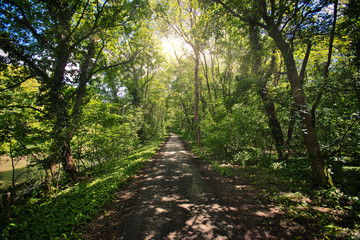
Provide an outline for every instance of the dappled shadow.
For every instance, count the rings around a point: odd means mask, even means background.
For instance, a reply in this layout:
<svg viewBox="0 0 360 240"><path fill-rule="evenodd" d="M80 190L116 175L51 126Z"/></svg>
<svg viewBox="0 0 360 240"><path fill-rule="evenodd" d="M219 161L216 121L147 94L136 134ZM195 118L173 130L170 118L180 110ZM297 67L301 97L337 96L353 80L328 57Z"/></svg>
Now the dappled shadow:
<svg viewBox="0 0 360 240"><path fill-rule="evenodd" d="M264 193L253 188L250 178L242 176L241 172L236 172L235 177L231 179L226 178L214 173L210 165L199 159L193 159L201 173L223 205L227 207L229 214L232 218L236 230L234 231L238 234L235 239L318 239L315 237L318 232L317 225L307 219L300 220L301 216L296 216L297 221L293 221L285 211L281 207L271 203L268 199L263 197Z"/></svg>
<svg viewBox="0 0 360 240"><path fill-rule="evenodd" d="M160 153L152 173L148 177L137 199L133 208L119 233L119 239L227 239L235 236L234 229L229 215L224 207L218 204L218 200L201 176L193 162L184 149L181 143L176 135L171 135L170 139Z"/></svg>
<svg viewBox="0 0 360 240"><path fill-rule="evenodd" d="M310 239L313 235L301 226L295 223L283 220L281 210L271 205L261 203L247 184L227 184L206 180L208 176L201 174L195 163L200 160L191 159L191 153L186 151L176 135L171 135L170 139L160 153L151 174L149 174L126 220L119 230L117 239L291 239L300 236L304 239Z"/></svg>

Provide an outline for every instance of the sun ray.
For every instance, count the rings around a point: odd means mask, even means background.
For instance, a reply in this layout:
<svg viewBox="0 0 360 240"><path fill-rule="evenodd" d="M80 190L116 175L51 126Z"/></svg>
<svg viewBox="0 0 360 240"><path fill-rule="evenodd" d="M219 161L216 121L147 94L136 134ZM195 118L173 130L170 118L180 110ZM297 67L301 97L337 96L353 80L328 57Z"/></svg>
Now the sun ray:
<svg viewBox="0 0 360 240"><path fill-rule="evenodd" d="M171 38L165 37L161 39L161 41L162 47L164 52L168 58L176 58L176 55L180 56L183 55L187 48L186 44L181 39L177 38Z"/></svg>

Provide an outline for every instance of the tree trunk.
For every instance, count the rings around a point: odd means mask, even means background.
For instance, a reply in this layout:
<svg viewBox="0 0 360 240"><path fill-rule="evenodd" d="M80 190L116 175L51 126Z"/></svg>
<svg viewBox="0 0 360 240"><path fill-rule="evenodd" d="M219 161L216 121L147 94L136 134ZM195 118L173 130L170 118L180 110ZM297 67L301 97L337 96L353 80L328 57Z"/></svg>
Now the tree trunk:
<svg viewBox="0 0 360 240"><path fill-rule="evenodd" d="M47 83L50 89L49 94L49 99L51 103L48 110L51 118L55 119L52 133L54 141L52 149L54 155L51 160L50 165L53 178L54 177L53 173L55 168L54 165L55 161L59 160L64 167L64 171L69 175L75 180L77 173L74 161L72 157L70 146L69 134L73 134L71 126L71 117L69 116L68 103L64 98L62 94L63 88L65 84L65 69L68 62L69 55L68 50L67 52L68 47L63 45L59 45L55 51L56 57L56 63L53 77L49 83Z"/></svg>
<svg viewBox="0 0 360 240"><path fill-rule="evenodd" d="M206 56L204 52L202 52L202 53L204 60L204 72L206 81L208 96L209 94L209 99L211 99L211 93L209 81L208 72L208 67L206 59Z"/></svg>
<svg viewBox="0 0 360 240"><path fill-rule="evenodd" d="M281 52L287 69L287 75L290 82L293 97L298 111L299 111L301 118L302 128L304 141L310 158L313 175L313 180L315 185L324 187L332 185L331 179L327 171L324 160L321 153L319 144L312 121L309 111L308 106L303 88L301 82L301 80L297 72L296 65L295 60L294 62L293 52L289 45L285 41L278 28L274 27L267 29L270 37L275 41L275 43Z"/></svg>
<svg viewBox="0 0 360 240"><path fill-rule="evenodd" d="M250 39L250 43L252 47L252 51L253 63L252 74L259 77L258 92L263 102L264 106L268 119L268 123L271 130L272 138L274 139L275 143L276 150L278 154L278 159L283 162L284 158L284 152L283 154L284 146L284 138L281 126L277 116L275 107L274 102L271 98L266 86L269 78L271 77L275 63L275 58L273 55L269 69L264 77L260 76L261 60L260 52L262 51L262 47L259 40L259 29L255 24L249 23L250 30L250 34L249 35Z"/></svg>
<svg viewBox="0 0 360 240"><path fill-rule="evenodd" d="M331 62L332 53L334 37L335 37L335 32L337 15L337 11L338 1L336 0L334 6L334 19L332 24L332 28L330 34L329 46L327 62L325 67L324 74L324 79L321 87L313 105L310 112L313 124L315 127L316 121L316 111L317 107L320 103L323 93L328 81L329 69Z"/></svg>
<svg viewBox="0 0 360 240"><path fill-rule="evenodd" d="M76 180L77 176L77 172L75 162L74 163L72 152L70 146L70 141L65 141L67 142L64 142L63 148L62 150L64 162L63 160L62 164L64 169L66 173L70 175L72 179Z"/></svg>
<svg viewBox="0 0 360 240"><path fill-rule="evenodd" d="M212 97L210 85L209 80L208 66L205 53L203 51L202 53L204 61L204 72L206 81L208 96L209 101L210 99L211 110L212 115L214 112L214 105Z"/></svg>
<svg viewBox="0 0 360 240"><path fill-rule="evenodd" d="M58 161L58 155L52 154L54 155L50 156L49 163L50 167L51 179L54 179L55 178L56 170L56 165Z"/></svg>
<svg viewBox="0 0 360 240"><path fill-rule="evenodd" d="M272 99L271 99L266 87L263 88L258 90L258 92L263 102L265 110L267 114L269 122L269 124L272 136L275 142L275 145L278 156L279 161L284 161L284 138L281 126L279 121L277 117L275 106Z"/></svg>
<svg viewBox="0 0 360 240"><path fill-rule="evenodd" d="M195 130L196 134L197 146L200 146L201 144L200 128L199 123L199 74L200 56L199 47L197 46L195 46L193 50L194 50L195 56L194 76L194 112Z"/></svg>
<svg viewBox="0 0 360 240"><path fill-rule="evenodd" d="M12 179L11 192L11 196L15 196L15 168L14 158L13 154L12 141L10 137L9 142L9 146L10 154L12 169Z"/></svg>
<svg viewBox="0 0 360 240"><path fill-rule="evenodd" d="M215 65L214 67L215 63L215 58L210 50L211 69L211 73L213 84L214 98L216 101L217 97L216 87L215 74L215 69L214 71Z"/></svg>
<svg viewBox="0 0 360 240"><path fill-rule="evenodd" d="M288 125L287 137L286 139L285 146L287 150L287 154L286 158L287 158L290 152L290 143L292 139L294 127L296 122L295 114L296 110L294 106L291 106L290 113L290 121Z"/></svg>

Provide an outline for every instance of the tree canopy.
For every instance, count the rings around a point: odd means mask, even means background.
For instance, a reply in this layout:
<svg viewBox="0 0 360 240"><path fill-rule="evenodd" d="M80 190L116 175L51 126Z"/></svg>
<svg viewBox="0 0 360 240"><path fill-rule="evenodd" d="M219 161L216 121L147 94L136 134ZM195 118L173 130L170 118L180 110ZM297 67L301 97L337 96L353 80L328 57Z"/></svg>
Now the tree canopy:
<svg viewBox="0 0 360 240"><path fill-rule="evenodd" d="M33 182L43 184L48 191L58 187L60 179L78 181L87 175L87 168L111 161L120 156L126 156L142 146L162 138L168 132L174 132L195 143L204 154L215 157L217 163L229 163L243 167L259 165L270 168L280 166L289 171L300 170L303 179L315 188L339 188L346 193L355 195L359 193L360 93L359 3L355 0L345 1L333 0L329 1L221 0L204 1L192 0L133 0L129 1L105 0L37 0L0 0L0 121L1 153L14 161L27 157L29 170L41 173ZM14 178L11 192L16 193Z"/></svg>

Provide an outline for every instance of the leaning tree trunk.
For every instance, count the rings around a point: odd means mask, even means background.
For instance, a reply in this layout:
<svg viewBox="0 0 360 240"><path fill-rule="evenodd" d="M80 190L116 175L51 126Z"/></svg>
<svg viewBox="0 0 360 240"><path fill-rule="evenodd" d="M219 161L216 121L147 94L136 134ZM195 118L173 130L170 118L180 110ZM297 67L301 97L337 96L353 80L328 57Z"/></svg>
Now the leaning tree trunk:
<svg viewBox="0 0 360 240"><path fill-rule="evenodd" d="M65 170L65 172L71 176L71 178L75 180L77 177L77 172L75 163L73 157L72 152L70 146L70 141L65 141L63 147L62 151L63 157L63 166Z"/></svg>
<svg viewBox="0 0 360 240"><path fill-rule="evenodd" d="M281 52L287 71L287 75L291 86L293 99L301 117L302 128L303 134L303 138L310 158L313 175L313 180L315 185L325 187L333 184L327 170L323 157L321 153L319 143L316 134L315 130L309 110L304 91L302 86L301 81L296 68L296 64L294 60L293 52L289 44L286 43L278 28L275 27L268 29L269 35L274 41L277 46Z"/></svg>
<svg viewBox="0 0 360 240"><path fill-rule="evenodd" d="M266 86L269 78L271 77L275 63L275 58L273 55L269 69L265 75L266 76L260 76L261 60L261 55L262 47L260 43L259 30L257 26L253 23L249 23L250 31L249 38L250 36L250 43L252 48L253 66L252 70L252 74L259 77L258 92L261 98L268 118L268 122L271 132L272 137L275 142L275 147L278 154L278 159L283 162L284 158L284 154L283 152L284 146L284 138L282 130L281 125L278 119L274 102L271 97L268 91Z"/></svg>
<svg viewBox="0 0 360 240"><path fill-rule="evenodd" d="M266 87L265 87L258 89L258 92L263 102L265 110L267 114L270 128L272 136L275 142L275 147L278 154L278 157L279 161L284 161L285 157L284 156L284 138L281 126L279 121L277 117L275 106L273 101L270 97L269 93Z"/></svg>
<svg viewBox="0 0 360 240"><path fill-rule="evenodd" d="M269 69L264 78L260 83L260 87L258 91L261 98L263 102L265 110L268 116L268 119L271 132L273 138L275 142L275 146L278 153L278 157L280 161L284 161L285 160L284 153L284 137L280 122L278 120L275 106L274 101L271 97L267 89L267 83L271 76L272 75L275 64L275 56L273 56L271 62Z"/></svg>

